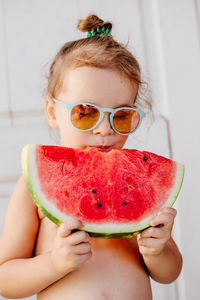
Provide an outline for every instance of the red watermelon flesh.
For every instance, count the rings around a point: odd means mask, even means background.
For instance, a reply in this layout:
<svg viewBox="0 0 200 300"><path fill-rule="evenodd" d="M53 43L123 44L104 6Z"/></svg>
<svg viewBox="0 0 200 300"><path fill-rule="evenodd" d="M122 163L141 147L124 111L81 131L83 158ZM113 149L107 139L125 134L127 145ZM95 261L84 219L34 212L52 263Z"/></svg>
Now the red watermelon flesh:
<svg viewBox="0 0 200 300"><path fill-rule="evenodd" d="M164 206L172 206L176 199L181 188L184 172L184 166L176 162L164 157L150 152L131 149L114 149L109 152L102 152L93 147L86 150L55 146L35 145L27 145L23 150L22 159L24 176L26 180L28 189L36 203L44 213L47 216L58 225L72 217L80 219L84 225L82 229L90 232L91 236L114 237L122 237L131 236L134 232L139 231L149 226L149 224L154 215Z"/></svg>

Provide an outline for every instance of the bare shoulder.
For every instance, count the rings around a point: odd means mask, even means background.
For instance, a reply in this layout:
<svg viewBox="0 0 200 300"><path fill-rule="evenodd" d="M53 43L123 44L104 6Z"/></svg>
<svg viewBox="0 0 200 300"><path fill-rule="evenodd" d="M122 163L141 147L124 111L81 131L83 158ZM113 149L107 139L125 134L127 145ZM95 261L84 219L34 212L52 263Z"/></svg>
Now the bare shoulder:
<svg viewBox="0 0 200 300"><path fill-rule="evenodd" d="M21 176L18 180L9 202L5 219L3 231L0 238L0 264L8 260L16 258L24 258L31 257L33 251L35 240L37 234L39 223L39 219L38 215L37 208L26 186L23 176Z"/></svg>

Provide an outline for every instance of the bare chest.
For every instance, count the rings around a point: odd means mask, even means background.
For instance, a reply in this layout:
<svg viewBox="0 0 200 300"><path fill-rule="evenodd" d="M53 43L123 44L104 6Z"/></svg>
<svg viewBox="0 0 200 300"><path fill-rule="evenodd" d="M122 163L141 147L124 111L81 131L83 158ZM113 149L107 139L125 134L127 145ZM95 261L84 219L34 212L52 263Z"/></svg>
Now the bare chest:
<svg viewBox="0 0 200 300"><path fill-rule="evenodd" d="M136 239L130 242L130 239L110 239L90 238L93 256L76 271L70 273L41 292L38 296L38 300L65 299L82 300L99 299L118 300L125 299L152 300L150 283L148 275L144 267L142 259L138 249ZM35 256L46 252L51 251L58 228L56 225L47 218L38 210L38 214L40 218L40 225L35 246Z"/></svg>

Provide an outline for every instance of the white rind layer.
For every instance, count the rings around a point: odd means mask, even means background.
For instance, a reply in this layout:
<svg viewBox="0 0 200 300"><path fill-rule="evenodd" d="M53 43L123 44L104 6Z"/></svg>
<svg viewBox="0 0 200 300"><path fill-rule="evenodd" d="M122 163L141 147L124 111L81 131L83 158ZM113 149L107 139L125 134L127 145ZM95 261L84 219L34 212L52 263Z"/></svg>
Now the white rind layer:
<svg viewBox="0 0 200 300"><path fill-rule="evenodd" d="M41 190L38 178L36 160L35 162L36 145L30 144L24 147L22 151L22 162L23 174L28 188L34 200L37 205L45 215L58 225L73 218L66 215L59 211L55 205L47 200L45 196ZM124 233L131 233L140 231L150 226L151 219L157 214L155 213L144 219L139 223L130 223L126 224L112 223L97 224L91 223L84 224L84 226L80 229L93 233L101 233L107 235L107 234ZM168 199L162 207L171 207L174 203L178 195L182 185L184 174L184 167L181 163L176 163L177 165L176 181ZM31 172L29 171L31 167Z"/></svg>

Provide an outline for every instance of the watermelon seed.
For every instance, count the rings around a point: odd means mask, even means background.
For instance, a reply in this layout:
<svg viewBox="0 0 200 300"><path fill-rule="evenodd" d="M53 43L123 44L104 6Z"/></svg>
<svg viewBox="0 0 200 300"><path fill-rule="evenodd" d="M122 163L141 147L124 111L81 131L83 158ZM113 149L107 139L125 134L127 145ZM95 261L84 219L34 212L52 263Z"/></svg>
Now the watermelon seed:
<svg viewBox="0 0 200 300"><path fill-rule="evenodd" d="M143 159L145 161L149 158L145 156Z"/></svg>
<svg viewBox="0 0 200 300"><path fill-rule="evenodd" d="M62 177L64 174L64 164L63 162L62 169Z"/></svg>
<svg viewBox="0 0 200 300"><path fill-rule="evenodd" d="M97 207L99 208L103 206L102 205L101 203L97 203Z"/></svg>
<svg viewBox="0 0 200 300"><path fill-rule="evenodd" d="M127 205L127 202L122 203L125 205Z"/></svg>
<svg viewBox="0 0 200 300"><path fill-rule="evenodd" d="M92 191L95 195L96 192L97 191L93 189Z"/></svg>

